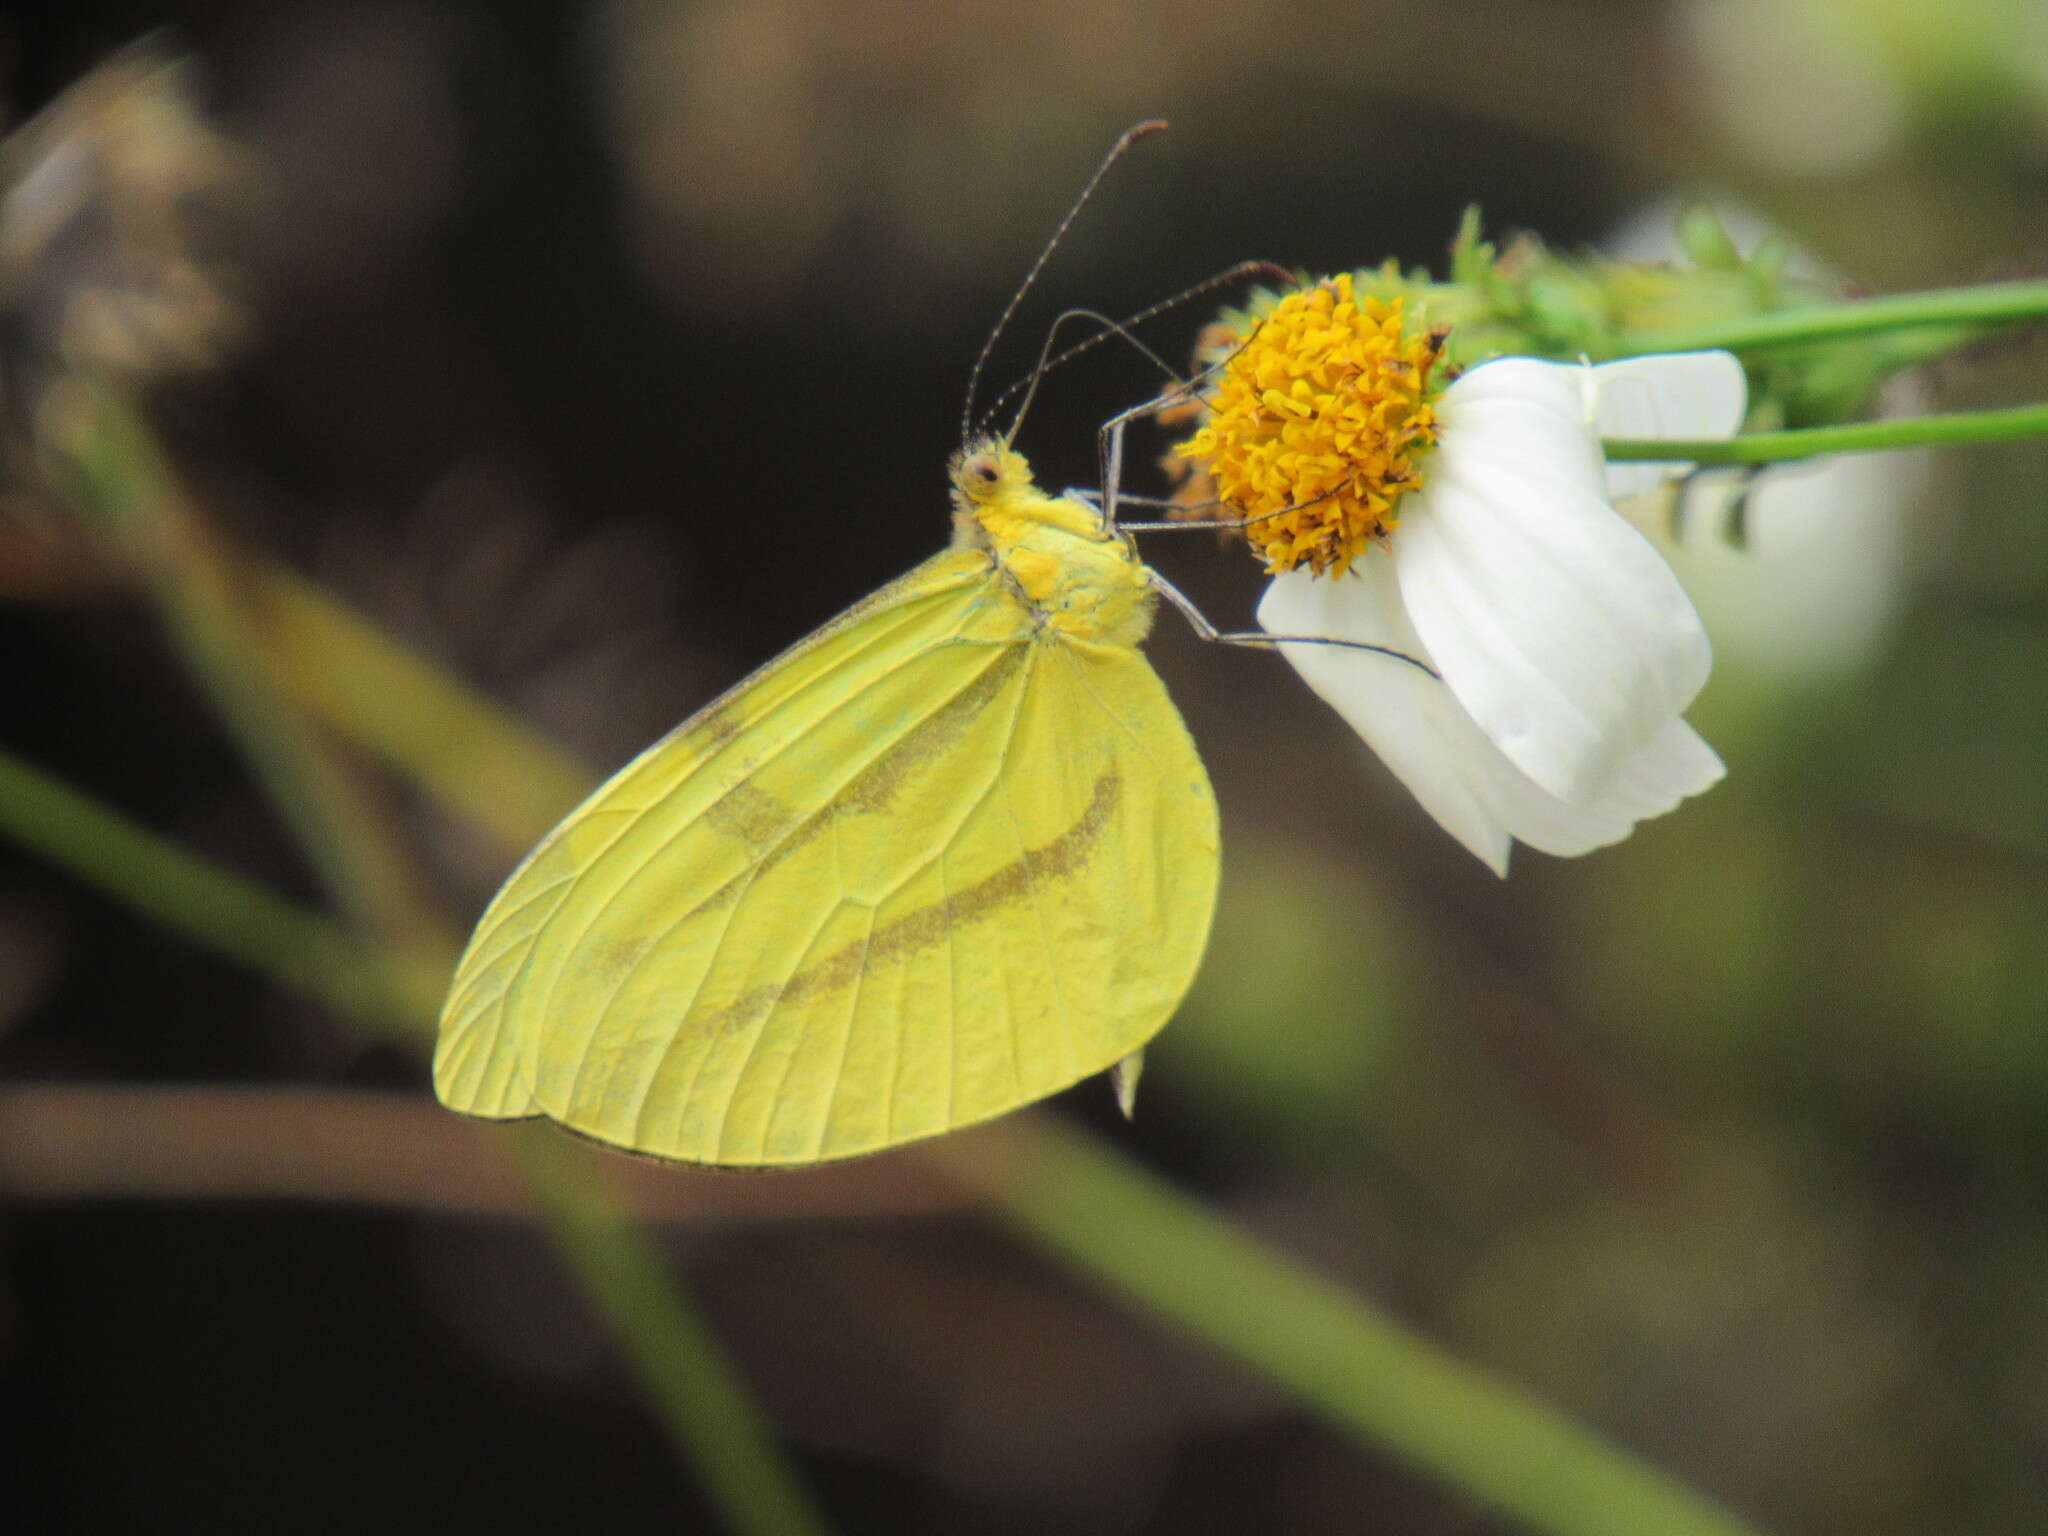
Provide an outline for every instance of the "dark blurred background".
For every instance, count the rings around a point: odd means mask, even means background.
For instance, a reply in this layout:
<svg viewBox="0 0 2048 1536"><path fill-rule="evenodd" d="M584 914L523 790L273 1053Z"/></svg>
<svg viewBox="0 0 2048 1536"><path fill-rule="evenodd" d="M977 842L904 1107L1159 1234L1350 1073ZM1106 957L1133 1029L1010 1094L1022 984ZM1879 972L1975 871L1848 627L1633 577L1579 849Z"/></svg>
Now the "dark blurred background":
<svg viewBox="0 0 2048 1536"><path fill-rule="evenodd" d="M2020 0L1451 0L1438 6L618 0L588 4L55 4L0 13L0 106L18 124L142 32L164 25L232 165L210 234L224 308L215 357L156 380L150 406L188 481L235 539L288 561L601 765L618 761L747 669L938 546L963 385L986 330L1107 144L1137 119L1168 116L1079 222L997 354L996 381L1021 373L1061 306L1127 313L1250 256L1316 269L1438 260L1465 204L1562 245L1654 240L1681 192L1722 197L1787 230L1851 292L2038 273L2048 261L2048 18ZM1216 778L1226 839L1223 906L1200 986L1154 1050L1133 1128L1088 1084L1064 1105L1262 1234L1769 1529L1818 1533L2031 1532L2048 1522L2048 451L2026 444L1766 482L1751 553L1684 552L1721 661L1693 717L1730 763L1726 784L1615 849L1567 863L1525 854L1502 884L1436 829L1277 661L1197 646L1169 617L1150 647ZM610 1348L528 1226L383 1203L145 1199L16 1191L0 1224L0 1517L19 1530L678 1529L710 1522ZM854 1532L1488 1531L1507 1527L962 1215L748 1221L671 1225L664 1239L835 1517ZM425 1093L423 1070L10 846L0 846L0 1073L15 1083L346 1085ZM0 548L0 742L212 858L307 900L315 882L129 583L47 527ZM1095 423L1153 388L1144 360L1109 347L1049 379L1020 444L1053 486L1091 479ZM2042 398L2048 353L2024 340L1973 353L1912 384L1921 408ZM1247 618L1260 578L1253 562L1200 536L1160 545L1157 562L1225 623ZM442 892L466 921L506 868L505 852L405 804ZM1199 304L1149 329L1176 359L1205 315Z"/></svg>

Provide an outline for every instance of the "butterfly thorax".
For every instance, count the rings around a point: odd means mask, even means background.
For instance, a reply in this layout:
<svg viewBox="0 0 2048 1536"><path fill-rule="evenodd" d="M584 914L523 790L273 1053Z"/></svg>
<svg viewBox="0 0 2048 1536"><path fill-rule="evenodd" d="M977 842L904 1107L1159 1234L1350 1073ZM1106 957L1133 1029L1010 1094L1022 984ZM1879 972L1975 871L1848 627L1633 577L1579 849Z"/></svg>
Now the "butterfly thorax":
<svg viewBox="0 0 2048 1536"><path fill-rule="evenodd" d="M951 465L955 545L988 552L1012 593L1031 611L1039 627L1061 637L1134 646L1150 631L1157 592L1126 536L1108 527L1097 510L1075 499L1049 497L1037 488L1025 458L993 441L983 441L964 448Z"/></svg>

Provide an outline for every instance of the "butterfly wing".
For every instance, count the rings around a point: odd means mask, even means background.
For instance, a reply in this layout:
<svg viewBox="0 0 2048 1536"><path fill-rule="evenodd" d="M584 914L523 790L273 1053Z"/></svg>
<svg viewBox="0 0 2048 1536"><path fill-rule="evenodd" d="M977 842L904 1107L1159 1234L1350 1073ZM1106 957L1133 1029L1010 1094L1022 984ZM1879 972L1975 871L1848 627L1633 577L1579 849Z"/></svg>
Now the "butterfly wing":
<svg viewBox="0 0 2048 1536"><path fill-rule="evenodd" d="M1205 945L1217 879L1216 812L1204 771L1160 680L1134 647L1059 638L1037 627L981 554L960 549L936 557L762 670L628 766L542 842L489 907L457 972L436 1063L436 1086L450 1107L497 1118L543 1114L604 1142L673 1159L750 1165L801 1164L872 1151L991 1117L1105 1069L1144 1044L1179 1005Z"/></svg>

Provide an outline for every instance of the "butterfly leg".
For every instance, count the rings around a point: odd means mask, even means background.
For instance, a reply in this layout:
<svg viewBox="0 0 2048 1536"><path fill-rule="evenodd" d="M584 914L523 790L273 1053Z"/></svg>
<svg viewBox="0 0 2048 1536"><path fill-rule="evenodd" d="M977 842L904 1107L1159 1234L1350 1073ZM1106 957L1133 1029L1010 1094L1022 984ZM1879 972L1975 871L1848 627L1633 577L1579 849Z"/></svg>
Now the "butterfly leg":
<svg viewBox="0 0 2048 1536"><path fill-rule="evenodd" d="M1375 653L1413 666L1433 678L1440 677L1430 665L1396 648L1326 636L1277 634L1264 631L1224 631L1215 626L1186 595L1155 570L1147 567L1149 579L1159 594L1185 618L1200 639L1214 643L1269 650L1283 644L1315 644Z"/></svg>
<svg viewBox="0 0 2048 1536"><path fill-rule="evenodd" d="M1156 590L1186 619L1199 638L1209 642L1269 650L1281 643L1317 644L1376 653L1413 665L1434 679L1439 675L1428 665L1398 649L1328 636L1275 635L1262 631L1223 631L1213 624L1188 597L1150 565L1146 574ZM1224 529L1247 526L1250 520L1119 525L1116 516L1121 471L1124 432L1129 422L1157 409L1171 394L1120 413L1104 424L1098 436L1103 479L1101 493L1068 492L1099 507L1108 525L1130 531L1136 529L1181 530L1205 528Z"/></svg>
<svg viewBox="0 0 2048 1536"><path fill-rule="evenodd" d="M1089 499L1102 508L1106 519L1113 527L1116 523L1116 508L1120 499L1151 507L1186 506L1169 500L1124 495L1121 489L1124 435L1129 422L1158 413L1162 408L1188 401L1223 364L1217 363L1163 393L1113 416L1098 429L1098 460L1101 490L1098 496Z"/></svg>
<svg viewBox="0 0 2048 1536"><path fill-rule="evenodd" d="M1231 531L1252 528L1263 522L1316 504L1335 492L1250 517L1214 518L1188 518L1159 522L1122 522L1115 514L1120 503L1190 512L1208 511L1229 504L1221 500L1195 502L1124 494L1120 489L1123 431L1130 421L1175 400L1171 392L1110 419L1100 430L1103 488L1099 491L1070 487L1064 494L1099 508L1108 523L1127 532Z"/></svg>
<svg viewBox="0 0 2048 1536"><path fill-rule="evenodd" d="M1191 503L1172 498L1142 496L1129 493L1120 493L1114 498L1119 505L1132 505L1151 508L1201 511L1224 504L1219 501ZM1185 523L1177 522L1167 525L1141 524L1120 524L1124 528L1135 531L1153 530L1161 526L1228 530L1242 525L1242 520L1214 521L1203 519ZM1062 488L1062 496L1100 509L1103 504L1103 492L1091 487L1070 487Z"/></svg>

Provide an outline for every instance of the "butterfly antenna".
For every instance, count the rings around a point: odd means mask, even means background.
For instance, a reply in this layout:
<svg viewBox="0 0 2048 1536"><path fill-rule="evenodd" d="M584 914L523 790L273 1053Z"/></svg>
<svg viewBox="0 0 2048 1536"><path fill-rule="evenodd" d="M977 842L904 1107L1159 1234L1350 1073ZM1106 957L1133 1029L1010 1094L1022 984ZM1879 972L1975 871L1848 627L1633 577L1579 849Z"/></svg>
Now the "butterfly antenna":
<svg viewBox="0 0 2048 1536"><path fill-rule="evenodd" d="M1112 337L1119 337L1154 365L1170 382L1180 383L1178 372L1167 361L1129 329L1130 322L1116 320L1095 310L1077 307L1062 312L1049 328L1038 362L1025 378L1015 382L1003 392L984 414L978 430L984 433L1003 402L1023 388L1024 396L1013 419L1000 438L1006 445L1013 442L1035 397L1039 384L1052 367L1077 355ZM1094 321L1099 329L1086 340L1069 348L1056 359L1048 360L1054 343L1062 326L1070 320Z"/></svg>
<svg viewBox="0 0 2048 1536"><path fill-rule="evenodd" d="M1159 368L1163 376L1177 386L1184 382L1176 371L1131 332L1135 326L1216 289L1241 280L1257 277L1289 287L1298 281L1295 272L1266 260L1249 260L1222 271L1118 321L1109 320L1097 312L1078 308L1061 314L1050 328L1037 365L1023 378L1013 381L991 403L975 430L983 433L1006 401L1024 389L1025 397L1002 440L1013 442L1043 375L1116 336L1128 342ZM1103 328L1054 356L1052 344L1062 323L1076 317L1095 319Z"/></svg>
<svg viewBox="0 0 2048 1536"><path fill-rule="evenodd" d="M973 407L980 380L993 349L1023 298L1029 292L1049 258L1111 167L1139 140L1165 130L1170 125L1164 120L1150 120L1133 126L1117 140L1066 213L1003 310L985 342L971 372L961 418L962 441L972 436Z"/></svg>

